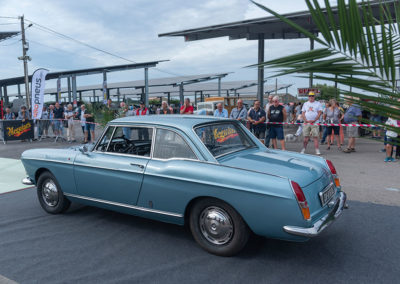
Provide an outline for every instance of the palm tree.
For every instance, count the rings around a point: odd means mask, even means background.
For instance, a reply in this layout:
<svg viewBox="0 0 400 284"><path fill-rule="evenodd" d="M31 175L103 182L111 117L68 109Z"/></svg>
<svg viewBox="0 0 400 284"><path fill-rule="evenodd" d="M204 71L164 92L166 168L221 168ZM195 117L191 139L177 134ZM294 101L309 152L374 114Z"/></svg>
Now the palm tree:
<svg viewBox="0 0 400 284"><path fill-rule="evenodd" d="M337 0L338 18L335 17L329 0L325 0L325 9L321 8L317 0L305 0L313 20L319 31L320 37L314 34L268 8L258 3L252 1L255 5L277 17L320 45L320 48L283 57L265 62L258 66L273 68L279 70L274 76L297 73L301 76L312 73L313 78L321 80L334 82L347 87L340 89L340 93L351 99L356 98L363 108L371 110L385 116L400 120L400 94L396 84L396 68L399 68L400 50L400 0L389 4L382 1L379 7L379 18L374 17L369 1L358 3L354 0L349 0L347 4L344 0ZM400 128L390 128L399 133Z"/></svg>

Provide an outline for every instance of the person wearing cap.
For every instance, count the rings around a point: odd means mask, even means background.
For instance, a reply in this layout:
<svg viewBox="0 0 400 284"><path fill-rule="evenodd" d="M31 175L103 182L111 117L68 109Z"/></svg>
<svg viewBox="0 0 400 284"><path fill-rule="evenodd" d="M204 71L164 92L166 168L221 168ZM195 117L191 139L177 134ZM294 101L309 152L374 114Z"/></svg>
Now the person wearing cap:
<svg viewBox="0 0 400 284"><path fill-rule="evenodd" d="M190 99L188 98L186 98L184 102L184 103L180 109L180 114L193 114L194 110L193 106L190 103Z"/></svg>
<svg viewBox="0 0 400 284"><path fill-rule="evenodd" d="M315 101L315 92L309 92L308 96L309 100L303 104L302 111L302 117L305 124L303 128L304 141L303 142L303 148L301 151L302 154L304 154L311 136L314 142L315 152L318 156L320 153L318 140L319 136L319 125L310 125L319 121L320 117L322 113L322 106L319 102Z"/></svg>

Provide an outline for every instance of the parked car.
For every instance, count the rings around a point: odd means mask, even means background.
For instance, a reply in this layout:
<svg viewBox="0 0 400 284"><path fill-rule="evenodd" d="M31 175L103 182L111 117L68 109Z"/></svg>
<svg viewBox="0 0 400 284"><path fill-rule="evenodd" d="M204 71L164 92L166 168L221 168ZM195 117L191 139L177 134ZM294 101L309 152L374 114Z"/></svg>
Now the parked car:
<svg viewBox="0 0 400 284"><path fill-rule="evenodd" d="M22 181L26 184L35 184L39 201L44 210L53 215L67 210L71 201L171 223L189 226L194 238L202 248L213 254L224 256L234 255L243 249L251 233L266 237L294 241L305 241L319 234L341 214L346 202L346 195L341 189L340 181L333 163L320 157L291 152L268 149L241 124L234 120L202 116L169 116L126 117L111 121L94 145L63 149L34 149L25 151L21 158L28 176Z"/></svg>

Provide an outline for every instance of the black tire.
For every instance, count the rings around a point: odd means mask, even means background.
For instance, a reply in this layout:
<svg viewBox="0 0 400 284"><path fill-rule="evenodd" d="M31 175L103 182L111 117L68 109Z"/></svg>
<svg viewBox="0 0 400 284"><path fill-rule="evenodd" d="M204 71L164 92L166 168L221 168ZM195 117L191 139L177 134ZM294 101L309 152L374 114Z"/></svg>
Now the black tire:
<svg viewBox="0 0 400 284"><path fill-rule="evenodd" d="M191 209L189 218L191 231L194 238L201 247L210 253L221 256L232 256L237 254L244 248L248 241L250 234L250 230L240 215L228 204L220 200L209 198L202 199L195 203Z"/></svg>
<svg viewBox="0 0 400 284"><path fill-rule="evenodd" d="M47 212L51 214L58 214L63 212L67 210L71 203L64 195L58 182L52 173L47 171L40 174L38 179L37 186L37 194L41 207Z"/></svg>

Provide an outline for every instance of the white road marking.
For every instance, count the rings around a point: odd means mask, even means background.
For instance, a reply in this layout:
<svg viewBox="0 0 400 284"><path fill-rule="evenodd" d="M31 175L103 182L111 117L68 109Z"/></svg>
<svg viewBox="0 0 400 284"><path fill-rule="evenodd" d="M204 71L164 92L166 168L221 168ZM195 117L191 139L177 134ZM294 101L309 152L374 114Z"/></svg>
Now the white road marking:
<svg viewBox="0 0 400 284"><path fill-rule="evenodd" d="M394 188L384 188L389 191L400 192L400 189Z"/></svg>
<svg viewBox="0 0 400 284"><path fill-rule="evenodd" d="M0 276L0 284L18 284L18 283L5 277L1 275Z"/></svg>
<svg viewBox="0 0 400 284"><path fill-rule="evenodd" d="M30 187L32 186L22 184L21 181L26 175L25 170L20 159L12 159L0 158L0 194L7 192L14 191Z"/></svg>

